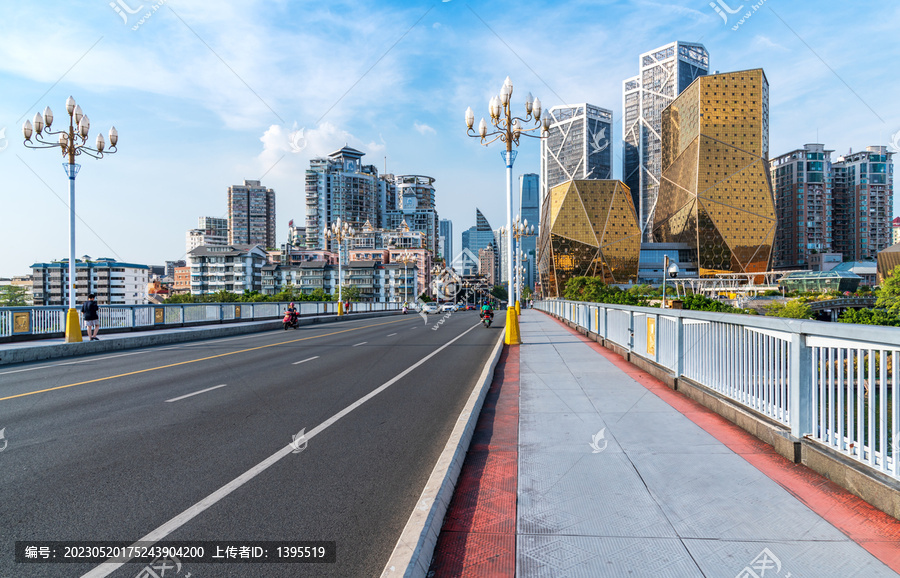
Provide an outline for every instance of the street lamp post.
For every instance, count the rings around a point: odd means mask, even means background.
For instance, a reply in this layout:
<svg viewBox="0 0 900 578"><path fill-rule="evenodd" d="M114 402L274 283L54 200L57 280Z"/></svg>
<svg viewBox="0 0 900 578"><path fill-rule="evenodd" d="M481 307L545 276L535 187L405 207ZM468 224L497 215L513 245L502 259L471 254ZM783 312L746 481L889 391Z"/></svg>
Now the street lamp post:
<svg viewBox="0 0 900 578"><path fill-rule="evenodd" d="M524 237L529 237L534 235L534 225L529 226L527 218L520 221L519 215L517 215L512 226L513 234L515 241L515 249L517 253L521 253L520 244L520 239ZM518 297L515 302L515 307L518 315L520 312L520 305ZM517 297L521 295L518 285L517 286ZM518 275L516 280L519 280Z"/></svg>
<svg viewBox="0 0 900 578"><path fill-rule="evenodd" d="M508 246L507 264L509 273L508 288L509 303L512 304L514 299L513 266L512 209L513 203L512 178L512 169L517 151L513 150L513 145L519 146L519 140L522 135L540 139L548 134L550 123L548 116L541 119L541 101L528 93L525 99L526 114L524 118L513 117L511 113L511 99L513 91L513 84L508 76L498 96L492 97L489 103L489 111L492 125L497 129L488 134L488 124L482 117L477 133L474 129L474 114L470 106L465 113L468 136L479 138L484 147L499 139L507 146L503 157L506 165L507 181L507 218ZM508 307L505 342L509 344L520 344L517 316ZM541 135L527 134L541 128ZM528 128L524 126L533 122L535 126Z"/></svg>
<svg viewBox="0 0 900 578"><path fill-rule="evenodd" d="M81 330L76 309L75 278L75 178L80 168L74 158L82 153L97 159L116 152L118 134L114 126L108 134L110 148L106 149L106 143L101 133L97 135L95 149L86 145L90 126L89 119L70 95L66 102L66 108L69 118L69 127L60 131L50 131L54 116L48 105L42 113L35 113L33 120L26 120L23 126L24 145L29 148L60 148L63 156L68 158L68 163L62 163L69 180L69 258L68 262L69 276L68 288L69 296L69 307L66 318L65 343L82 342ZM58 139L55 143L44 138L58 135ZM36 143L31 142L33 136Z"/></svg>
<svg viewBox="0 0 900 578"><path fill-rule="evenodd" d="M342 296L342 258L343 244L344 240L352 238L355 234L355 229L351 226L346 221L342 222L340 216L331 226L330 228L326 228L325 234L326 240L334 240L338 245L338 263L339 267L338 276L338 316L342 316L344 312Z"/></svg>

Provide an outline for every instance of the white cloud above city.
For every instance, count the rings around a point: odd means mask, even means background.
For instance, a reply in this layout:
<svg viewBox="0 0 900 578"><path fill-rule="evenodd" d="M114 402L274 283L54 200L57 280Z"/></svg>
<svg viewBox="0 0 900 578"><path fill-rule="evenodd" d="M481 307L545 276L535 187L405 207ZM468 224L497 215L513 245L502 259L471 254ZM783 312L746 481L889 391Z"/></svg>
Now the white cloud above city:
<svg viewBox="0 0 900 578"><path fill-rule="evenodd" d="M487 102L509 74L515 84L514 104L530 91L549 106L586 101L614 111L613 150L614 177L622 178L622 81L637 73L639 54L676 40L703 43L709 52L711 72L764 68L770 87L770 157L819 141L839 154L873 145L889 145L900 129L894 54L873 47L894 47L900 6L883 2L867 10L842 2L767 0L737 27L737 15L721 14L705 0L534 2L267 2L252 0L207 4L182 1L98 0L86 3L44 2L37 17L32 6L6 3L0 12L0 160L3 176L0 276L28 275L31 263L64 258L67 253L67 183L57 154L22 147L21 123L49 105L62 123L65 99L71 94L90 116L92 134L115 125L120 133L119 153L101 161L82 157L76 209L86 226L79 225L77 253L154 265L183 257L185 233L202 216L223 216L228 186L258 179L277 192L278 238L286 238L289 219L302 224L305 213L304 176L310 160L347 145L365 152L364 161L392 173L434 176L439 217L453 220L456 237L474 223L476 206L498 227L505 214L505 177L497 146L485 148L466 136L462 113L471 105L478 120L487 114ZM523 142L514 174L540 172L537 142ZM755 3L734 1L725 4L750 10Z"/></svg>

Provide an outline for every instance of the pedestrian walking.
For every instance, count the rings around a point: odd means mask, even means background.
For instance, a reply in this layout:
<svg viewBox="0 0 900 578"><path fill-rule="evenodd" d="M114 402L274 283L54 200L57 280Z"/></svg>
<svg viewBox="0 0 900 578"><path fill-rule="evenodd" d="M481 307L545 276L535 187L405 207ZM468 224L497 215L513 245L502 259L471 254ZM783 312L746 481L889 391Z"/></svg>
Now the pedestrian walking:
<svg viewBox="0 0 900 578"><path fill-rule="evenodd" d="M99 329L99 306L95 299L95 295L91 293L88 296L88 300L82 304L81 310L88 335L91 341L100 340L97 336Z"/></svg>

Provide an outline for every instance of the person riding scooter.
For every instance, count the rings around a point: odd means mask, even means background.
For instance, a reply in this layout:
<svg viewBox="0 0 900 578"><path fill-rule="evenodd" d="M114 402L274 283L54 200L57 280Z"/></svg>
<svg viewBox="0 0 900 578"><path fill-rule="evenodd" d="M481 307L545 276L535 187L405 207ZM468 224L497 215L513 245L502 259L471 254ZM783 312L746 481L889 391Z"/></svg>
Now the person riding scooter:
<svg viewBox="0 0 900 578"><path fill-rule="evenodd" d="M299 327L299 315L294 303L292 301L286 310L284 319L283 320L283 325L285 330L291 327L295 328Z"/></svg>

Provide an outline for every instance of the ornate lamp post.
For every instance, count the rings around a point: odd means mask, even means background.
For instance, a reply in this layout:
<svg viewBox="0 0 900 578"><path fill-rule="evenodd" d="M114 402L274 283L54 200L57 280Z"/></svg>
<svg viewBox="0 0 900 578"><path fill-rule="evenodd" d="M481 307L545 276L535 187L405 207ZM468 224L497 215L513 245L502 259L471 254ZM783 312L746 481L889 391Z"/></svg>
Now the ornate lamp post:
<svg viewBox="0 0 900 578"><path fill-rule="evenodd" d="M528 220L526 219L520 221L519 215L517 215L512 226L514 240L517 253L521 253L520 244L520 239L524 237L534 236L534 226L528 224ZM517 298L515 303L515 307L518 315L520 312L520 305L518 297L521 295L519 286L517 284Z"/></svg>
<svg viewBox="0 0 900 578"><path fill-rule="evenodd" d="M340 316L344 314L342 295L342 264L343 242L353 237L356 233L355 229L346 222L338 218L325 232L325 236L328 241L334 240L338 245L338 263L339 267L338 276L338 315Z"/></svg>
<svg viewBox="0 0 900 578"><path fill-rule="evenodd" d="M518 146L520 137L524 135L535 138L542 138L548 134L550 123L548 116L541 119L541 102L528 93L525 99L525 118L513 117L511 113L511 100L513 89L512 81L507 76L499 96L492 97L489 103L490 118L495 130L489 133L487 124L482 117L477 133L473 128L474 122L474 114L470 106L466 111L467 134L472 137L481 139L481 143L486 146L497 140L506 144L506 151L503 155L507 171L507 219L506 230L509 234L508 240L509 248L507 258L507 264L510 275L508 284L509 304L514 303L513 262L512 212L513 201L512 178L512 168L517 151L513 150L513 145ZM505 342L509 344L521 344L517 318L508 307ZM541 135L527 134L541 128ZM529 128L524 127L532 122L535 126Z"/></svg>
<svg viewBox="0 0 900 578"><path fill-rule="evenodd" d="M411 253L405 252L395 256L395 261L404 264L404 302L408 304L408 278L407 267L409 263L417 262L417 257Z"/></svg>
<svg viewBox="0 0 900 578"><path fill-rule="evenodd" d="M102 134L97 134L95 149L86 145L90 126L89 119L70 95L66 102L66 108L69 118L69 128L58 131L50 131L54 116L48 105L42 113L36 113L32 121L27 119L23 126L24 145L29 148L60 148L62 155L68 159L68 163L63 163L63 167L69 179L69 230L70 234L68 267L69 271L68 291L69 295L69 306L66 319L65 343L82 342L81 330L76 306L75 283L75 178L81 166L75 163L75 157L84 154L99 159L116 152L118 134L114 126L108 134L110 148L106 150L106 143ZM50 138L58 135L58 141L53 143Z"/></svg>

